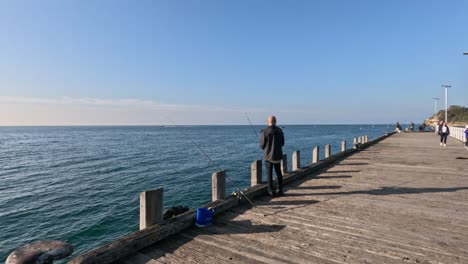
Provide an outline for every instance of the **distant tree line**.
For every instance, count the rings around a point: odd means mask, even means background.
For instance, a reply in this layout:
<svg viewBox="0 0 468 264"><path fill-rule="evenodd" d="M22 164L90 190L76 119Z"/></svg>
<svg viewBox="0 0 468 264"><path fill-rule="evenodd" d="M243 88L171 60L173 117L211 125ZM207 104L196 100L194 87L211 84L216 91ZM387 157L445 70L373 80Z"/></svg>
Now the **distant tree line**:
<svg viewBox="0 0 468 264"><path fill-rule="evenodd" d="M447 114L448 122L468 122L468 107L454 105L449 107ZM437 114L437 119L440 120L444 120L445 118L445 110L440 110Z"/></svg>

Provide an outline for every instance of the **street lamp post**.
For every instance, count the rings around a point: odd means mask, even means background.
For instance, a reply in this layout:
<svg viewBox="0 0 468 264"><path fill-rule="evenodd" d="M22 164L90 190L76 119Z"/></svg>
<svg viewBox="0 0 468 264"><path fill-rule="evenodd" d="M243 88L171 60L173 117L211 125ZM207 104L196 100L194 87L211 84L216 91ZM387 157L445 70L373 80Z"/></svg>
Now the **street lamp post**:
<svg viewBox="0 0 468 264"><path fill-rule="evenodd" d="M451 88L451 85L441 85L444 89L445 87L445 122L448 122L448 113L447 115L448 109L448 88Z"/></svg>
<svg viewBox="0 0 468 264"><path fill-rule="evenodd" d="M437 115L437 101L441 99L439 98L436 97L432 98L434 101L434 119Z"/></svg>

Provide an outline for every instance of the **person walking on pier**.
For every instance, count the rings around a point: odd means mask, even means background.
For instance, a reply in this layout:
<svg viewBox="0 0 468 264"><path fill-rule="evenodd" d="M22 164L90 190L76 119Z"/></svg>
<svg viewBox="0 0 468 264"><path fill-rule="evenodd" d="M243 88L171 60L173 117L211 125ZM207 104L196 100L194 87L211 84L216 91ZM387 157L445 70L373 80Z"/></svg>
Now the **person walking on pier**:
<svg viewBox="0 0 468 264"><path fill-rule="evenodd" d="M468 125L467 124L465 128L466 128L464 132L465 136L465 147L468 151Z"/></svg>
<svg viewBox="0 0 468 264"><path fill-rule="evenodd" d="M441 129L443 125L444 121L439 121L438 126L438 135L441 135Z"/></svg>
<svg viewBox="0 0 468 264"><path fill-rule="evenodd" d="M283 153L282 148L285 142L283 132L280 128L276 126L276 117L271 114L268 118L268 127L261 131L260 140L260 148L263 149L263 159L265 160L265 164L268 187L268 192L271 197L282 196L283 194L282 186L283 184L283 177L281 169L281 162L283 157ZM275 191L273 184L273 173L272 171L273 167L276 173L278 185L278 189Z"/></svg>
<svg viewBox="0 0 468 264"><path fill-rule="evenodd" d="M440 144L442 147L442 145L446 146L447 138L450 133L449 127L448 127L446 122L445 121L441 124L443 125L440 127L439 133L441 137L440 140Z"/></svg>

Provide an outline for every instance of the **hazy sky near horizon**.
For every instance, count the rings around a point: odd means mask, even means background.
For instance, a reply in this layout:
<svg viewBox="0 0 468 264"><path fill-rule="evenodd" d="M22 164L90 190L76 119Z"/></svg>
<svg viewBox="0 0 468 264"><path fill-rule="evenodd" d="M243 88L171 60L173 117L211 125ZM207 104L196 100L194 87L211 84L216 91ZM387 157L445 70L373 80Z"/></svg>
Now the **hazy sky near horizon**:
<svg viewBox="0 0 468 264"><path fill-rule="evenodd" d="M275 113L282 124L419 122L434 113L433 97L440 97L439 108L443 106L444 93L441 84L447 83L453 86L449 92L449 104L468 105L468 57L461 54L468 49L468 1L258 1L142 0L138 1L100 0L2 0L0 6L0 125L136 125L167 124L169 118L179 124L248 124L245 113L249 114L252 123L263 123L269 113Z"/></svg>

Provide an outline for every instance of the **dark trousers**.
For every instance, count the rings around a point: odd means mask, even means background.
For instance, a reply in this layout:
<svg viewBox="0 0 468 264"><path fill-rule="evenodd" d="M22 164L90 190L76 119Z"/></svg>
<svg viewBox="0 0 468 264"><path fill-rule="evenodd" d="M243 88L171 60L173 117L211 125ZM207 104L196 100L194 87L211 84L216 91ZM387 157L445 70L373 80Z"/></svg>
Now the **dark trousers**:
<svg viewBox="0 0 468 264"><path fill-rule="evenodd" d="M446 144L448 135L448 133L441 133L441 137L440 142Z"/></svg>
<svg viewBox="0 0 468 264"><path fill-rule="evenodd" d="M281 163L272 163L269 161L265 161L266 173L268 186L268 190L269 194L274 192L273 179L273 173L272 168L273 166L277 177L278 185L278 191L282 193L283 177L281 170Z"/></svg>

